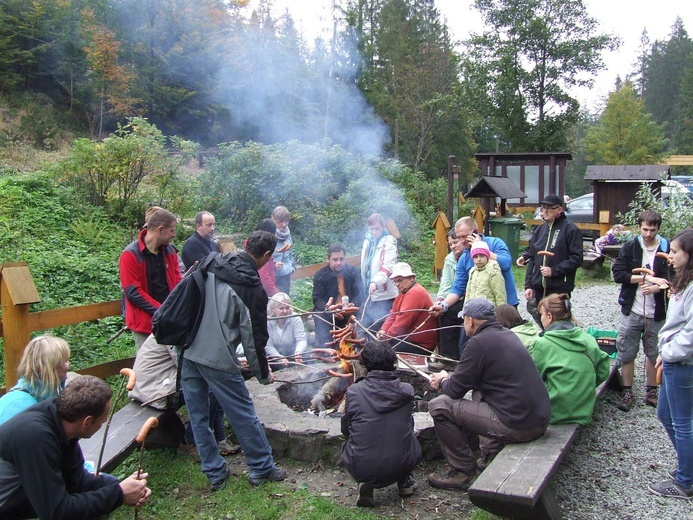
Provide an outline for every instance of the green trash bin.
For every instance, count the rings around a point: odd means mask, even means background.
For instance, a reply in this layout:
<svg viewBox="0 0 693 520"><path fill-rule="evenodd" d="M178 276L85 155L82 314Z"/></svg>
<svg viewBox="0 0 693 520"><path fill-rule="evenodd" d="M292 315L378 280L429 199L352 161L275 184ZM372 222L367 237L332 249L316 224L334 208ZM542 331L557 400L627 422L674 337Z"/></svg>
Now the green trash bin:
<svg viewBox="0 0 693 520"><path fill-rule="evenodd" d="M520 234L522 228L524 224L522 220L514 217L496 217L489 220L489 228L491 236L499 238L503 240L509 249L513 261L519 256Z"/></svg>

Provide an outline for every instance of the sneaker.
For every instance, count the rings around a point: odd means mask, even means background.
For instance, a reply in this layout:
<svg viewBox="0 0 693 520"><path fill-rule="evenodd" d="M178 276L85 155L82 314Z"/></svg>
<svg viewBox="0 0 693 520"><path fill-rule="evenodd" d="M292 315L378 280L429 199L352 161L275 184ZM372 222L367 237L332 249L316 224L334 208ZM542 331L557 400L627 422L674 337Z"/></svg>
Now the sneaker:
<svg viewBox="0 0 693 520"><path fill-rule="evenodd" d="M220 455L225 456L237 454L241 451L241 447L238 445L230 444L227 440L223 440L217 443L217 447Z"/></svg>
<svg viewBox="0 0 693 520"><path fill-rule="evenodd" d="M483 472L491 463L494 459L497 453L486 453L476 460L476 465L479 472Z"/></svg>
<svg viewBox="0 0 693 520"><path fill-rule="evenodd" d="M263 477L254 477L248 476L248 480L250 484L254 486L258 486L266 481L271 481L276 482L281 481L285 479L287 474L286 469L277 467L274 467L269 474Z"/></svg>
<svg viewBox="0 0 693 520"><path fill-rule="evenodd" d="M230 472L229 467L228 469L228 464L225 463L225 467L226 473L224 477L220 480L215 482L210 483L210 489L213 493L214 492L224 489L226 486L227 479L229 478Z"/></svg>
<svg viewBox="0 0 693 520"><path fill-rule="evenodd" d="M675 468L673 469L668 471L668 475L672 478L671 479L675 481L678 469L679 468Z"/></svg>
<svg viewBox="0 0 693 520"><path fill-rule="evenodd" d="M658 402L658 390L657 388L653 388L648 391L647 392L644 398L644 403L649 406L655 407L656 409Z"/></svg>
<svg viewBox="0 0 693 520"><path fill-rule="evenodd" d="M364 484L359 484L359 497L356 503L357 507L375 507L375 501L373 495L373 489L371 486Z"/></svg>
<svg viewBox="0 0 693 520"><path fill-rule="evenodd" d="M415 479L410 474L403 483L398 483L398 489L400 497L407 497L412 495L417 487Z"/></svg>
<svg viewBox="0 0 693 520"><path fill-rule="evenodd" d="M443 475L432 474L428 476L428 483L433 487L441 489L458 490L466 491L476 479L476 475L468 475L458 471L454 468Z"/></svg>
<svg viewBox="0 0 693 520"><path fill-rule="evenodd" d="M633 395L631 391L625 391L622 395L620 401L616 404L617 408L627 413L632 407L634 399Z"/></svg>
<svg viewBox="0 0 693 520"><path fill-rule="evenodd" d="M687 490L681 487L677 482L666 481L655 484L649 484L648 487L649 491L657 495L668 498L678 498L688 500L693 499L693 486Z"/></svg>

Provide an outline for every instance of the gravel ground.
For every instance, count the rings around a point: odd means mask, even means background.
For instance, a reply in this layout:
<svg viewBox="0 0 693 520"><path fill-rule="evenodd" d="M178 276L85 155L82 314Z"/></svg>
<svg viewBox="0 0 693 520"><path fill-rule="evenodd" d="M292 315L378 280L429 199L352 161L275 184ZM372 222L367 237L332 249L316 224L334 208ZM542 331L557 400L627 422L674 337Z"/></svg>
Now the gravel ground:
<svg viewBox="0 0 693 520"><path fill-rule="evenodd" d="M637 358L633 387L638 403L626 414L615 407L619 395L608 390L597 403L592 424L583 429L553 480L553 485L565 519L585 520L610 518L627 519L693 519L693 501L661 498L648 492L646 484L668 479L667 471L677 466L675 452L668 437L657 418L655 409L641 403L645 392L642 353ZM573 295L574 313L583 328L592 325L604 329L616 329L620 308L617 303L619 286L615 284L600 284L576 290Z"/></svg>

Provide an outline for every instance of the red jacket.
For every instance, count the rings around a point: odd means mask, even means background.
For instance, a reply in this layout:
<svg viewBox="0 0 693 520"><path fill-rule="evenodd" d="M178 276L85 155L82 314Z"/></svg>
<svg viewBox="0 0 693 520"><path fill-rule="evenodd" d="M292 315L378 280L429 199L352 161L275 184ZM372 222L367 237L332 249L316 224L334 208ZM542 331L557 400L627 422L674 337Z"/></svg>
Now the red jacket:
<svg viewBox="0 0 693 520"><path fill-rule="evenodd" d="M437 319L432 317L428 310L432 305L431 297L423 286L416 282L411 288L404 293L398 294L394 301L392 309L381 329L388 335L400 339L413 331L426 320L428 320L416 332L405 339L417 344L429 350L433 350L438 342L438 330L431 330L438 327ZM412 312L413 309L419 309L419 312ZM400 313L398 311L410 311Z"/></svg>
<svg viewBox="0 0 693 520"><path fill-rule="evenodd" d="M151 315L160 307L161 303L152 298L148 292L148 285L147 266L144 256L145 245L144 240L147 230L141 230L138 239L127 246L121 254L119 263L121 287L124 294L125 310L125 324L132 331L148 334L152 333ZM163 250L167 284L170 292L182 278L179 261L176 249L169 245Z"/></svg>

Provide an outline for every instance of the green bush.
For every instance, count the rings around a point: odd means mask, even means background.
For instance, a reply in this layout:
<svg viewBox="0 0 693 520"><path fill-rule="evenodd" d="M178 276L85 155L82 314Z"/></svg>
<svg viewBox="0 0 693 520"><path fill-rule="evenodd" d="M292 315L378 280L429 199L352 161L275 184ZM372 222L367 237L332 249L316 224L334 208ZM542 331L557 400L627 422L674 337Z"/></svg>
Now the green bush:
<svg viewBox="0 0 693 520"><path fill-rule="evenodd" d="M693 226L693 201L684 193L674 192L663 202L651 189L647 183L642 183L634 199L629 205L629 211L625 214L616 215L624 225L635 227L638 217L643 210L656 210L662 217L662 224L660 230L660 234L670 240L674 237L677 232Z"/></svg>

